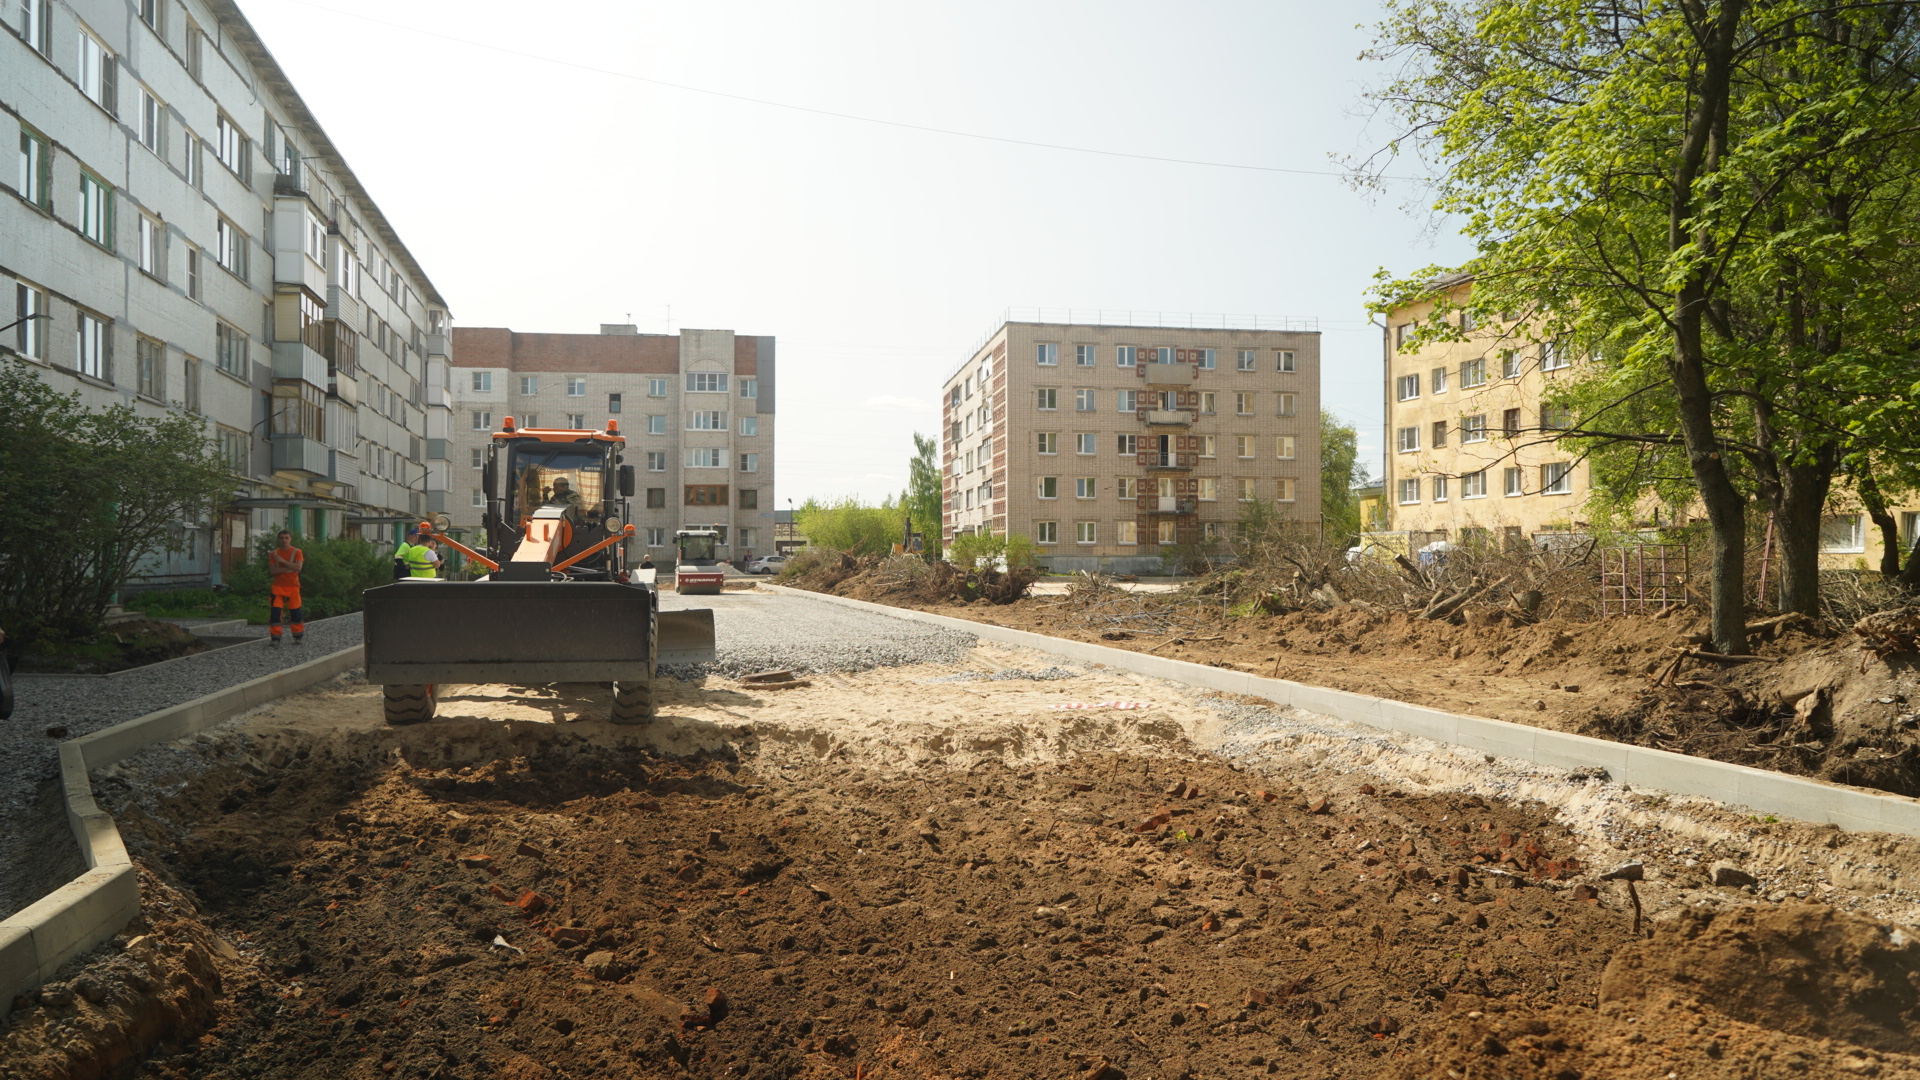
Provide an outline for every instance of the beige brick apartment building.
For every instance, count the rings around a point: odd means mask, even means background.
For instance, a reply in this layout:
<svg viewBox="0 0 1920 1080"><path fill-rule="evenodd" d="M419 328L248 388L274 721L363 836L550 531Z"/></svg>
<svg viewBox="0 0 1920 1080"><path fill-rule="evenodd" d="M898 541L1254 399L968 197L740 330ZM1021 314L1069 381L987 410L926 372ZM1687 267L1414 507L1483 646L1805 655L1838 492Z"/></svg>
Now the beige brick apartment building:
<svg viewBox="0 0 1920 1080"><path fill-rule="evenodd" d="M639 334L632 325L603 325L599 334L521 333L503 328L456 328L452 408L454 492L448 511L457 527L478 530L483 504L480 481L485 445L509 414L522 427L601 427L616 419L627 440L626 462L638 472L631 512L636 534L635 562L643 553L658 559L670 552L676 528L713 527L721 532L723 558L736 560L774 552L775 338L738 335L728 330L684 330L676 335Z"/></svg>
<svg viewBox="0 0 1920 1080"><path fill-rule="evenodd" d="M1467 340L1411 347L1409 337L1433 313L1433 302L1422 302L1389 312L1386 375L1386 496L1391 531L1415 533L1418 541L1472 537L1478 531L1514 544L1585 529L1583 506L1589 489L1587 465L1551 441L1552 430L1566 421L1542 405L1550 386L1573 371L1574 357L1552 344L1533 341L1523 326L1467 326ZM1472 283L1464 277L1451 281L1450 301L1462 304Z"/></svg>
<svg viewBox="0 0 1920 1080"><path fill-rule="evenodd" d="M1024 535L1037 541L1043 562L1055 572L1079 570L1150 571L1159 568L1161 547L1221 537L1249 502L1264 502L1290 519L1317 523L1320 517L1319 478L1320 341L1317 329L1296 319L1289 329L1205 329L1075 322L1005 321L945 383L942 400L946 538L983 531Z"/></svg>

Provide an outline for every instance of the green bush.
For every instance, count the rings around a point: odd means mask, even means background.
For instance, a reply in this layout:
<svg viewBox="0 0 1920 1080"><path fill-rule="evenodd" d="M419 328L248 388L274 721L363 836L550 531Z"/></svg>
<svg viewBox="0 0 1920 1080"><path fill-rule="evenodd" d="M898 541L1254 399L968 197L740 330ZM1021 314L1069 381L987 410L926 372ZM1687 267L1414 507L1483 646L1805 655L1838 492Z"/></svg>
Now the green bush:
<svg viewBox="0 0 1920 1080"><path fill-rule="evenodd" d="M1029 538L1019 534L994 535L986 533L977 533L957 537L949 547L948 551L952 562L959 567L969 569L984 566L995 567L1002 558L1009 569L1035 567L1037 560L1037 545Z"/></svg>
<svg viewBox="0 0 1920 1080"><path fill-rule="evenodd" d="M327 540L298 540L295 545L303 550L302 595L306 617L311 621L361 610L363 590L392 581L390 549L358 539L342 538ZM207 617L246 618L253 623L266 622L271 579L266 567L267 552L278 543L272 535L256 539L254 557L226 576L227 591L217 593L210 590L171 590L137 594L126 601L125 606L153 617Z"/></svg>
<svg viewBox="0 0 1920 1080"><path fill-rule="evenodd" d="M796 524L811 546L857 555L890 553L894 544L902 541L906 511L890 498L878 506L868 506L851 497L829 504L823 504L810 500L795 512Z"/></svg>

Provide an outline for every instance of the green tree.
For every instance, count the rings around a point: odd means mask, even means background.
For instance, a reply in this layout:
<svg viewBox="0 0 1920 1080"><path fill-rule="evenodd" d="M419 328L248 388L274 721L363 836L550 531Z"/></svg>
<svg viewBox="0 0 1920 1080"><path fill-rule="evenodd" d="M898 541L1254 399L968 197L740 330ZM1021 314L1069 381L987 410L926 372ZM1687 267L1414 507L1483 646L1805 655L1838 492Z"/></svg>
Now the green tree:
<svg viewBox="0 0 1920 1080"><path fill-rule="evenodd" d="M203 517L232 486L232 478L220 463L199 419L180 415L146 419L124 405L88 411L77 393L61 394L49 387L24 362L0 362L0 533L0 625L7 630L9 651L22 651L42 636L75 639L97 631L115 594L145 558L184 549L187 535L179 523Z"/></svg>
<svg viewBox="0 0 1920 1080"><path fill-rule="evenodd" d="M823 504L811 498L795 511L796 524L801 534L807 537L810 546L856 554L887 554L902 538L906 510L890 497L877 506L866 505L855 496Z"/></svg>
<svg viewBox="0 0 1920 1080"><path fill-rule="evenodd" d="M1482 324L1521 329L1528 358L1583 351L1598 359L1562 397L1581 408L1565 429L1542 422L1538 435L1578 444L1585 453L1617 449L1649 464L1648 483L1680 466L1712 529L1711 634L1721 651L1744 652L1744 565L1748 501L1759 498L1777 521L1783 608L1816 609L1819 520L1840 465L1886 434L1870 422L1888 394L1912 396L1919 249L1910 243L1920 139L1914 66L1920 5L1812 0L1390 0L1374 55L1399 64L1374 95L1403 125L1393 146L1412 145L1439 166L1437 210L1460 216L1479 247L1469 308ZM1378 290L1378 307L1434 294L1432 269ZM1417 338L1462 332L1444 302Z"/></svg>
<svg viewBox="0 0 1920 1080"><path fill-rule="evenodd" d="M937 440L923 436L917 432L913 435L916 453L910 461L909 483L904 503L916 531L922 532L925 553L932 558L940 558L942 547L943 513L945 499Z"/></svg>
<svg viewBox="0 0 1920 1080"><path fill-rule="evenodd" d="M1342 424L1328 411L1322 410L1320 417L1322 535L1350 544L1356 541L1360 531L1359 504L1353 488L1368 481L1368 469L1359 461L1356 430L1351 426Z"/></svg>

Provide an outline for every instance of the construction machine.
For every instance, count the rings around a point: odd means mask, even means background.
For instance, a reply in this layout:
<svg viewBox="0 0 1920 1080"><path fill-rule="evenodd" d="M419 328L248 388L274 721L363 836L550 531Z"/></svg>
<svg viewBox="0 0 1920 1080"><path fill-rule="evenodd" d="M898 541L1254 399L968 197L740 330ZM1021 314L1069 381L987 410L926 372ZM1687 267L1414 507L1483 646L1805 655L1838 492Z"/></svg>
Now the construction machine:
<svg viewBox="0 0 1920 1080"><path fill-rule="evenodd" d="M679 529L675 535L676 544L675 591L683 595L716 595L722 593L725 577L717 553L719 531L709 528Z"/></svg>
<svg viewBox="0 0 1920 1080"><path fill-rule="evenodd" d="M488 572L473 582L409 577L364 592L364 632L367 679L383 686L386 720L394 725L432 718L438 686L451 683L528 685L583 682L610 684L614 692L613 723L641 723L654 715L653 682L657 665L708 662L715 658L712 610L661 611L653 570L628 567L623 542L635 532L625 521L635 479L633 466L622 463L626 443L614 420L603 430L517 428L510 416L491 436L482 468L484 545L476 550L422 521L422 538L436 538Z"/></svg>

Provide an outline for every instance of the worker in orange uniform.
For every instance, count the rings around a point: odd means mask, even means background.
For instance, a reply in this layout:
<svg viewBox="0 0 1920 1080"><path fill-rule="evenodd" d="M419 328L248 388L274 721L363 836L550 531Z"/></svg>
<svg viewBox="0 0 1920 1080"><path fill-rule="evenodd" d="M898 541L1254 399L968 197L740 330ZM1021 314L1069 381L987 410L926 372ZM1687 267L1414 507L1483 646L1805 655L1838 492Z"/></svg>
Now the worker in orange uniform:
<svg viewBox="0 0 1920 1080"><path fill-rule="evenodd" d="M293 640L300 644L305 634L304 611L300 588L300 577L304 564L304 553L293 545L291 531L283 530L278 533L278 546L270 550L268 556L268 567L272 582L270 598L270 645L278 647L281 637L281 617L283 608L291 622Z"/></svg>

